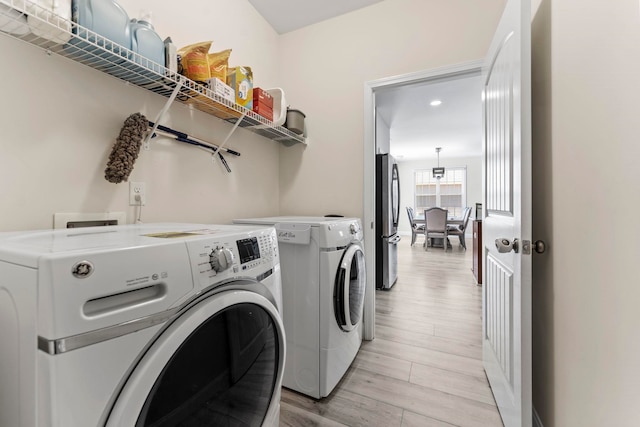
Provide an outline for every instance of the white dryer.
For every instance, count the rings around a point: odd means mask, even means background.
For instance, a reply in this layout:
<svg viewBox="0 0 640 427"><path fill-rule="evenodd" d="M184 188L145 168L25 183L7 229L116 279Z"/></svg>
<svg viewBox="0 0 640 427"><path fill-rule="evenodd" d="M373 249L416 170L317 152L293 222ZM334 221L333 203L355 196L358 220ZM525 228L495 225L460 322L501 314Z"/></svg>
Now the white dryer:
<svg viewBox="0 0 640 427"><path fill-rule="evenodd" d="M279 216L281 217L237 219L233 223L273 225L276 229L281 258L283 297L283 317L287 343L287 356L283 386L315 398L327 397L343 376L359 351L362 340L362 318L366 280L362 230L360 220L354 218Z"/></svg>
<svg viewBox="0 0 640 427"><path fill-rule="evenodd" d="M92 427L105 426L233 425L237 426L278 425L281 387L285 353L284 331L279 310L281 303L281 278L275 228L193 224L150 224L2 234L0 240L0 426Z"/></svg>

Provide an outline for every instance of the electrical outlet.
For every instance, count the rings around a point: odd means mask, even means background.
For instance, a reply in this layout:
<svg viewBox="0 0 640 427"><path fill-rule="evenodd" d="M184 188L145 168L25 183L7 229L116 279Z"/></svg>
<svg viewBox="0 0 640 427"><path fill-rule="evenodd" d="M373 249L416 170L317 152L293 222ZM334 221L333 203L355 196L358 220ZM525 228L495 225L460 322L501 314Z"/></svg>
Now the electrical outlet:
<svg viewBox="0 0 640 427"><path fill-rule="evenodd" d="M129 205L134 206L140 206L140 205L144 206L146 203L146 187L144 182L130 182L129 193Z"/></svg>

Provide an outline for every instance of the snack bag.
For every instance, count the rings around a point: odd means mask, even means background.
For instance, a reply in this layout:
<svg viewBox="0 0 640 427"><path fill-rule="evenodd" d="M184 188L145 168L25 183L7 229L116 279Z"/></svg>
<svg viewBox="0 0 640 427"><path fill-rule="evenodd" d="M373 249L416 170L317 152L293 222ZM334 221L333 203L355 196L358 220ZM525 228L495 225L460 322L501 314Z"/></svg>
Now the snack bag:
<svg viewBox="0 0 640 427"><path fill-rule="evenodd" d="M181 58L182 70L182 74L188 78L197 82L206 82L210 77L210 69L208 59L208 51L213 41L206 41L184 47L178 50L178 54Z"/></svg>
<svg viewBox="0 0 640 427"><path fill-rule="evenodd" d="M220 52L214 53L210 53L208 57L210 72L210 78L219 78L222 82L226 82L228 65L228 61L232 50L228 49Z"/></svg>

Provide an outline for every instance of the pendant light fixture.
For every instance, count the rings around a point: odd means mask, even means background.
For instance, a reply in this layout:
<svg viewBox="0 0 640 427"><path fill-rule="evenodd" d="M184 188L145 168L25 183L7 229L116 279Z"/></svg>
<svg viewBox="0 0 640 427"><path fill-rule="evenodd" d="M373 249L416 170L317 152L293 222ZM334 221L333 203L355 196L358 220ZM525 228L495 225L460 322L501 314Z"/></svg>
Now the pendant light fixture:
<svg viewBox="0 0 640 427"><path fill-rule="evenodd" d="M441 149L441 147L436 147L436 151L438 158L438 167L434 167L432 170L433 177L439 180L439 179L443 177L445 172L445 168L444 167L440 167L439 162L439 156Z"/></svg>

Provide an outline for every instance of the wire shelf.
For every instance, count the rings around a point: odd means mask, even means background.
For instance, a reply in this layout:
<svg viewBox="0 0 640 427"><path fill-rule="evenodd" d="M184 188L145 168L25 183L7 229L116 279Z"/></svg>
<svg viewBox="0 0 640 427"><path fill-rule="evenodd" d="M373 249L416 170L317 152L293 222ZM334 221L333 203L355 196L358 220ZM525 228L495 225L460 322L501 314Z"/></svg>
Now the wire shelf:
<svg viewBox="0 0 640 427"><path fill-rule="evenodd" d="M28 0L0 0L0 33L38 47L49 53L54 53L150 91L169 98L178 84L183 84L176 97L177 101L231 123L241 120L239 126L269 139L289 145L296 143L306 144L306 139L281 126L275 126L273 122L247 109L216 94L207 87L170 70L78 24L53 13ZM38 26L40 36L32 32L30 26Z"/></svg>

